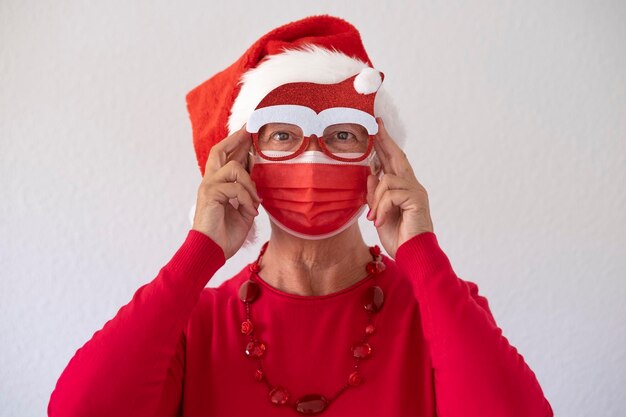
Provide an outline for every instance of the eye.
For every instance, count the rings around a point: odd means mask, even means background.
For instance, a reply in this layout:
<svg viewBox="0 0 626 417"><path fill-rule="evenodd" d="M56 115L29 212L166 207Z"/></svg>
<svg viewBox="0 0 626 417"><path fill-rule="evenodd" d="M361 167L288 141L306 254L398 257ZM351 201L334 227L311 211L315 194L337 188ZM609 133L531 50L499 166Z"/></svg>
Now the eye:
<svg viewBox="0 0 626 417"><path fill-rule="evenodd" d="M353 133L346 131L340 131L336 133L336 137L341 141L345 141L354 139L355 137Z"/></svg>
<svg viewBox="0 0 626 417"><path fill-rule="evenodd" d="M286 141L290 139L291 137L290 133L286 132L274 132L271 138L274 140L279 141Z"/></svg>

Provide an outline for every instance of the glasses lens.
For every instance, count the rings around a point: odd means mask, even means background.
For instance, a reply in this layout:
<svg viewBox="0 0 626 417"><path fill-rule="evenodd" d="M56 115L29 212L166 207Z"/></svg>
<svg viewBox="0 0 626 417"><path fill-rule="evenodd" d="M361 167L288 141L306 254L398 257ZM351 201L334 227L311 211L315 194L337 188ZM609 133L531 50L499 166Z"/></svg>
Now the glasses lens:
<svg viewBox="0 0 626 417"><path fill-rule="evenodd" d="M300 149L304 138L302 129L296 125L281 123L270 123L260 127L258 134L258 142L260 151L268 156L287 156L294 153Z"/></svg>
<svg viewBox="0 0 626 417"><path fill-rule="evenodd" d="M323 138L325 147L332 153L337 156L345 158L357 158L362 156L368 151L369 135L365 127L358 124L337 124L329 126L325 129Z"/></svg>

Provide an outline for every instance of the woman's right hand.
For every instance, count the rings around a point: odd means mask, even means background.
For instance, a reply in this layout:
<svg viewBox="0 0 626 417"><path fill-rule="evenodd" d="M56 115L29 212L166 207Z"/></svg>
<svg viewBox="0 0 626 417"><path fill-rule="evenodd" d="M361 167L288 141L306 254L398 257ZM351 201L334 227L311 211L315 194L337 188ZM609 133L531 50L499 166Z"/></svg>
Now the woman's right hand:
<svg viewBox="0 0 626 417"><path fill-rule="evenodd" d="M203 233L209 237L222 248L226 260L234 255L243 244L255 218L258 214L258 207L261 201L256 191L256 187L245 167L251 143L251 136L245 129L245 124L239 131L235 132L212 147L208 157L203 178L198 189L196 207L192 229Z"/></svg>

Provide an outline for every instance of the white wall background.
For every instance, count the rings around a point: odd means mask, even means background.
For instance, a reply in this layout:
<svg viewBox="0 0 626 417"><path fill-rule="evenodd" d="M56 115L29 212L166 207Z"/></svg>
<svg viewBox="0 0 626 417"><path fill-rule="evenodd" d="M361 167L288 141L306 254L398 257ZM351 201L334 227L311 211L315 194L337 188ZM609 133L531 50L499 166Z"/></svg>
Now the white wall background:
<svg viewBox="0 0 626 417"><path fill-rule="evenodd" d="M378 1L281 1L219 2L110 1L102 2L1 0L0 5L0 416L42 416L56 380L75 351L128 301L139 286L151 280L181 244L189 228L188 215L199 181L184 97L188 91L235 60L254 40L276 26L313 14L330 13L348 19L359 28L373 63L386 74L386 87L394 96L409 129L407 151L418 177L429 192L436 235L460 277L474 281L489 300L498 323L535 372L556 413L562 416L623 416L626 412L626 281L626 163L626 4L621 1L526 1L406 2L401 6ZM216 287L254 257L259 245L234 257L209 283ZM377 242L372 226L365 224L368 242ZM262 242L267 236L267 226L261 226Z"/></svg>

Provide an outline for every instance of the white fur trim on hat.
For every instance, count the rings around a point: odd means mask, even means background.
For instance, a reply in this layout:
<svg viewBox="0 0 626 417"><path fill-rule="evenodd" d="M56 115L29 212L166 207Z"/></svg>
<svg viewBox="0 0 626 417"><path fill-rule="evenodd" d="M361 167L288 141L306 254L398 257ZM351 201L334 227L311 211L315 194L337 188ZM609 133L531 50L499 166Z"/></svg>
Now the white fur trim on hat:
<svg viewBox="0 0 626 417"><path fill-rule="evenodd" d="M355 80L355 89L362 94L378 90L374 104L374 114L378 117L382 117L386 128L392 138L402 147L405 141L405 130L399 119L397 109L393 103L390 96L381 84L380 73L359 59L350 57L336 50L331 50L312 44L307 44L297 48L284 50L282 53L269 56L254 68L244 73L240 80L241 88L238 95L233 104L228 121L229 134L233 133L246 123L256 107L266 95L274 89L284 84L295 82L310 82L324 84L332 84L340 82L353 75L359 74Z"/></svg>

